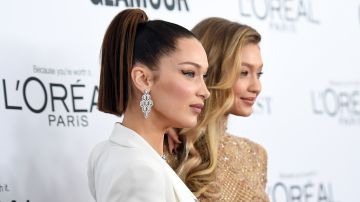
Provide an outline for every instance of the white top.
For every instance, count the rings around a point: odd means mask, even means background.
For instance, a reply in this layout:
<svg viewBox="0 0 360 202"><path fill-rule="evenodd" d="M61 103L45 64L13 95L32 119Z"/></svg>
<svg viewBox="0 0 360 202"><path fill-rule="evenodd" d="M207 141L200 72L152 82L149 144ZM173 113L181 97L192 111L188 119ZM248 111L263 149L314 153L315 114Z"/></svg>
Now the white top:
<svg viewBox="0 0 360 202"><path fill-rule="evenodd" d="M160 156L142 137L132 130L116 122L112 134L108 140L100 143L94 148L89 158L88 173L89 187L92 195L97 202L189 202L198 201L192 193L181 180L172 169Z"/></svg>

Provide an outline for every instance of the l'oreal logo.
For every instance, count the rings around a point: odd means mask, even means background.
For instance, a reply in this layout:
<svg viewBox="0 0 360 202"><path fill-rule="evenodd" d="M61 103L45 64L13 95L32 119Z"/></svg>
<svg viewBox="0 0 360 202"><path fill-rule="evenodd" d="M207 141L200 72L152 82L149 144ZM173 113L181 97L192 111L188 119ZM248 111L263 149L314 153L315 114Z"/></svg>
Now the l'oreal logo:
<svg viewBox="0 0 360 202"><path fill-rule="evenodd" d="M295 27L296 23L301 21L317 25L321 22L316 18L311 0L248 0L239 0L239 12L242 17L255 18L262 21L268 21L270 28L281 30L295 31Z"/></svg>

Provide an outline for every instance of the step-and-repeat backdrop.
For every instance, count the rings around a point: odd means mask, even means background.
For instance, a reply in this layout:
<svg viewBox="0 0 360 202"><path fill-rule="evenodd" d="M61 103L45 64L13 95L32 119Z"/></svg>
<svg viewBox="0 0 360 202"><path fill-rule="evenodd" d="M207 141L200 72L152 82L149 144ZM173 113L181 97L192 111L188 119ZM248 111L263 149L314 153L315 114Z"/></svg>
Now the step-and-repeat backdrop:
<svg viewBox="0 0 360 202"><path fill-rule="evenodd" d="M107 26L116 13L126 8L139 7L145 10L152 19L163 19L180 24L190 29L198 22L206 17L217 16L248 24L256 28L264 36L261 45L264 63L263 91L256 104L254 115L248 118L230 117L229 133L247 137L263 145L268 150L268 193L272 202L359 202L360 156L360 0L339 1L313 0L104 0L58 1L35 0L30 1L2 1L0 7L0 202L65 202L92 201L88 188L86 172L88 155L93 145L109 136L114 122L120 118L98 112L96 106L98 91L99 63L99 52L103 35Z"/></svg>

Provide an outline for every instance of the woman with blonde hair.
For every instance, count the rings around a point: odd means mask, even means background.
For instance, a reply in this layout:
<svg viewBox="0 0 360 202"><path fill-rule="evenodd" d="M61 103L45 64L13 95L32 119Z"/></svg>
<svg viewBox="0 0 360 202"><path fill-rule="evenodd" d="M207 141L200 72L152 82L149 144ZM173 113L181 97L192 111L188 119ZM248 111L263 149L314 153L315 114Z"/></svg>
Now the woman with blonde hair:
<svg viewBox="0 0 360 202"><path fill-rule="evenodd" d="M178 25L160 20L149 20L145 12L139 9L127 9L117 14L110 24L104 36L101 53L101 70L98 101L98 110L123 117L122 123L115 123L112 133L109 139L97 145L93 150L89 158L88 175L91 194L97 202L189 202L198 200L191 192L166 162L163 158L163 143L165 130L170 127L188 128L196 125L198 116L202 110L205 99L209 97L209 92L206 87L204 80L208 65L206 54L201 44L190 31Z"/></svg>
<svg viewBox="0 0 360 202"><path fill-rule="evenodd" d="M192 31L197 37L205 48L209 61L209 69L207 75L206 84L211 94L205 104L204 109L200 115L197 125L191 129L184 129L180 131L180 138L184 144L180 145L175 158L169 160L169 162L193 193L203 201L245 201L260 202L269 200L265 192L267 165L267 155L263 147L245 138L231 135L226 132L228 116L231 114L237 116L249 116L252 112L252 107L261 90L261 84L259 79L262 73L262 62L259 45L261 38L260 34L254 29L246 25L214 17L203 20L194 27ZM170 144L168 149L173 150L174 146ZM177 137L170 135L176 141Z"/></svg>

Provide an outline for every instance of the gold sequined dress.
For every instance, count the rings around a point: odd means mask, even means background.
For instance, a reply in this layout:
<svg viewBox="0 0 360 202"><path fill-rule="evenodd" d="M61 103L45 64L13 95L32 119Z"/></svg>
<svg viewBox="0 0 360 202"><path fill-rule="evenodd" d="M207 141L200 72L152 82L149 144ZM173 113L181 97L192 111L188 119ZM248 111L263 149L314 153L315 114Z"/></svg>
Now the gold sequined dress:
<svg viewBox="0 0 360 202"><path fill-rule="evenodd" d="M269 199L265 191L267 179L267 154L264 148L260 145L248 139L227 134L221 137L217 167L216 172L216 181L221 190L220 200L208 199L201 197L198 199L202 202L218 201L235 202L269 202ZM169 161L172 164L174 160L170 157Z"/></svg>

